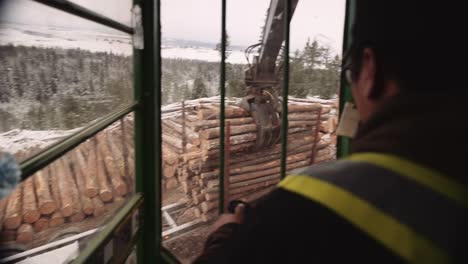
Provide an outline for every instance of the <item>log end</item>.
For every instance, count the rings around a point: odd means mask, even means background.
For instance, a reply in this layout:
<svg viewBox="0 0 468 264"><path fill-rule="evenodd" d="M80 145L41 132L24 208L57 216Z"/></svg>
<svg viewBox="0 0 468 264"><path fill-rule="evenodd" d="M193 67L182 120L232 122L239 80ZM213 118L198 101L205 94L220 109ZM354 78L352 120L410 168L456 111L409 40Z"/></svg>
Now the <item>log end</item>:
<svg viewBox="0 0 468 264"><path fill-rule="evenodd" d="M39 212L43 215L47 215L51 214L57 210L57 206L55 202L51 201L50 202L46 202L41 205L39 209Z"/></svg>
<svg viewBox="0 0 468 264"><path fill-rule="evenodd" d="M61 225L64 224L65 220L63 216L60 212L57 212L53 214L49 222L49 226L52 227L56 227Z"/></svg>
<svg viewBox="0 0 468 264"><path fill-rule="evenodd" d="M74 223L83 221L85 217L85 214L82 212L78 212L80 213L73 214L73 215L69 217L70 222Z"/></svg>
<svg viewBox="0 0 468 264"><path fill-rule="evenodd" d="M170 189L168 190L174 189L178 187L178 181L176 179L170 178L172 179L168 179L166 182L166 189ZM188 193L188 192L189 191L185 192Z"/></svg>
<svg viewBox="0 0 468 264"><path fill-rule="evenodd" d="M98 190L97 188L89 187L88 187L85 192L85 194L86 196L91 198L96 196L97 194L98 196Z"/></svg>
<svg viewBox="0 0 468 264"><path fill-rule="evenodd" d="M128 193L128 189L126 184L124 183L123 183L119 185L115 188L115 190L118 196L124 196Z"/></svg>
<svg viewBox="0 0 468 264"><path fill-rule="evenodd" d="M37 221L40 217L41 216L39 212L35 210L29 210L31 211L24 212L23 217L23 222L30 224L31 224Z"/></svg>
<svg viewBox="0 0 468 264"><path fill-rule="evenodd" d="M93 215L94 211L94 207L90 207L86 206L87 207L83 207L83 213L86 215Z"/></svg>
<svg viewBox="0 0 468 264"><path fill-rule="evenodd" d="M68 205L66 206L62 206L61 210L62 214L64 217L68 217L72 215L73 213L73 209L72 205Z"/></svg>
<svg viewBox="0 0 468 264"><path fill-rule="evenodd" d="M101 191L99 194L100 199L104 202L108 202L112 201L113 196L111 191L107 191L107 190L105 191Z"/></svg>
<svg viewBox="0 0 468 264"><path fill-rule="evenodd" d="M45 218L40 218L40 219L36 221L33 225L36 232L40 232L48 228L49 226L49 220Z"/></svg>
<svg viewBox="0 0 468 264"><path fill-rule="evenodd" d="M103 215L104 215L105 211L106 211L105 208L106 207L96 207L93 213L94 217L99 217Z"/></svg>
<svg viewBox="0 0 468 264"><path fill-rule="evenodd" d="M201 216L201 212L199 208L194 208L194 215L198 218L202 217Z"/></svg>
<svg viewBox="0 0 468 264"><path fill-rule="evenodd" d="M9 217L10 218L5 218L3 225L5 229L9 230L13 230L18 228L21 225L22 219L18 214L17 216Z"/></svg>
<svg viewBox="0 0 468 264"><path fill-rule="evenodd" d="M34 232L33 227L29 224L23 224L18 228L16 242L23 244L24 244L28 243L32 241Z"/></svg>

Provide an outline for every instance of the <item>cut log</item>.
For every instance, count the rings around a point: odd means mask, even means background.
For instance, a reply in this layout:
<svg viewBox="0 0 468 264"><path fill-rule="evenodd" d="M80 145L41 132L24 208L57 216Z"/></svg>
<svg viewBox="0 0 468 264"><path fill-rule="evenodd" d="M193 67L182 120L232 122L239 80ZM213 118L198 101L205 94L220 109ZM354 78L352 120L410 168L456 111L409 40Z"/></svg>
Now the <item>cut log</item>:
<svg viewBox="0 0 468 264"><path fill-rule="evenodd" d="M246 124L248 125L243 125L237 126L231 125L231 135L236 135L245 134L251 132L256 132L257 128L258 127L254 124ZM204 139L208 139L219 138L220 136L220 132L221 132L219 127L208 129L207 129L200 132L200 138Z"/></svg>
<svg viewBox="0 0 468 264"><path fill-rule="evenodd" d="M117 167L117 168L123 177L124 178L128 180L129 175L128 170L128 166L127 166L124 154L124 150L118 147L118 144L114 141L116 141L123 138L122 137L118 137L108 134L106 138L108 142L110 150L113 155L114 160ZM123 143L122 145L121 143L122 147L123 149Z"/></svg>
<svg viewBox="0 0 468 264"><path fill-rule="evenodd" d="M81 211L78 212L74 214L69 217L69 221L72 223L80 222L84 220L85 216L85 214Z"/></svg>
<svg viewBox="0 0 468 264"><path fill-rule="evenodd" d="M33 227L30 225L32 224L23 224L18 228L16 242L22 244L26 244L32 241L34 232Z"/></svg>
<svg viewBox="0 0 468 264"><path fill-rule="evenodd" d="M49 169L45 169L37 172L35 176L33 177L35 190L38 202L39 212L43 215L47 215L51 214L57 210L57 205L54 200L51 194L49 176Z"/></svg>
<svg viewBox="0 0 468 264"><path fill-rule="evenodd" d="M216 211L211 211L213 212L209 212L201 215L200 218L203 222L207 222L215 220L217 218L218 214Z"/></svg>
<svg viewBox="0 0 468 264"><path fill-rule="evenodd" d="M52 214L49 221L49 227L53 228L61 225L65 222L65 220L62 213L59 211L57 211Z"/></svg>
<svg viewBox="0 0 468 264"><path fill-rule="evenodd" d="M96 180L96 176L97 162L95 152L92 148L89 152L88 162L84 157L83 152L83 148L79 147L75 152L77 162L77 166L82 170L84 185L85 185L83 194L90 198L91 198L97 195L99 190Z"/></svg>
<svg viewBox="0 0 468 264"><path fill-rule="evenodd" d="M111 151L109 148L107 143L103 135L98 135L98 141L100 142L98 145L103 160L111 183L118 196L124 196L128 193L128 189L126 184L123 180L123 176L116 165Z"/></svg>
<svg viewBox="0 0 468 264"><path fill-rule="evenodd" d="M57 208L61 209L61 206L60 193L58 189L57 178L57 176L54 164L53 164L48 167L46 167L47 173L49 174L50 184L51 193L55 203L57 206ZM59 217L59 215L62 219L62 222L64 222L64 217L61 211L62 210L57 210L52 214L51 219L52 221L55 217ZM59 220L56 221L59 222Z"/></svg>
<svg viewBox="0 0 468 264"><path fill-rule="evenodd" d="M163 167L163 175L166 179L167 178L175 177L178 166L177 164L169 165L171 164L164 164ZM164 154L163 152L163 156L164 158Z"/></svg>
<svg viewBox="0 0 468 264"><path fill-rule="evenodd" d="M174 178L170 178L166 180L166 188L170 190L171 189L173 189L177 188L178 184L178 183L177 179Z"/></svg>
<svg viewBox="0 0 468 264"><path fill-rule="evenodd" d="M217 120L200 120L196 122L192 128L194 131L198 131L202 129L219 128L220 126L220 120L216 119ZM233 126L237 126L249 124L255 124L253 118L251 117L244 117L242 118L234 118L226 119L226 122L231 122L229 123Z"/></svg>
<svg viewBox="0 0 468 264"><path fill-rule="evenodd" d="M45 216L43 216L35 222L34 223L33 225L35 232L40 232L46 230L49 226L49 217Z"/></svg>
<svg viewBox="0 0 468 264"><path fill-rule="evenodd" d="M65 169L61 160L60 160L52 164L55 169L55 173L57 182L58 192L60 200L60 208L63 216L67 217L73 214L73 198L71 194L72 192L71 187L72 189L72 184L70 181L70 177L66 174Z"/></svg>
<svg viewBox="0 0 468 264"><path fill-rule="evenodd" d="M77 166L74 166L73 169L78 190L78 197L81 201L82 208L83 212L87 215L92 215L94 211L94 207L91 198L86 195L87 189L86 191L85 178L84 174L85 174L84 168L81 168ZM78 154L75 150L73 157L76 161L78 158Z"/></svg>
<svg viewBox="0 0 468 264"><path fill-rule="evenodd" d="M321 104L315 103L313 104L288 104L288 113L307 112L312 112L317 111L322 109L322 108ZM282 108L281 106L277 108L279 112L282 113Z"/></svg>
<svg viewBox="0 0 468 264"><path fill-rule="evenodd" d="M66 175L69 186L70 191L69 194L72 198L72 213L70 216L70 221L73 222L78 222L83 220L84 218L83 208L79 189L76 183L76 175L73 174L73 172L70 167L69 159L68 154L61 159L63 165L64 171L64 176Z"/></svg>
<svg viewBox="0 0 468 264"><path fill-rule="evenodd" d="M32 177L36 177L37 175L36 174L31 177L27 179L23 182L22 205L22 214L23 222L30 224L35 222L36 221L40 218L40 214L37 205L36 198L34 190L33 181Z"/></svg>
<svg viewBox="0 0 468 264"><path fill-rule="evenodd" d="M97 197L93 197L92 199L94 210L93 214L95 217L99 217L103 215L105 212L105 207L103 203L100 199L100 198L96 196Z"/></svg>
<svg viewBox="0 0 468 264"><path fill-rule="evenodd" d="M22 219L21 211L22 205L21 207L22 188L22 184L19 184L13 191L9 196L7 205L6 206L4 219L3 223L3 227L8 230L11 230L16 229L21 225Z"/></svg>
<svg viewBox="0 0 468 264"><path fill-rule="evenodd" d="M104 161L102 154L97 151L96 150L97 156L97 170L96 177L99 188L99 195L100 199L104 202L109 202L112 200L113 196L112 191L107 179Z"/></svg>
<svg viewBox="0 0 468 264"><path fill-rule="evenodd" d="M219 109L217 108L213 108L211 109L200 109L197 114L199 119L202 120L208 120L219 119ZM228 120L228 118L232 118L249 117L249 113L243 109L239 107L226 107L225 110L225 116Z"/></svg>

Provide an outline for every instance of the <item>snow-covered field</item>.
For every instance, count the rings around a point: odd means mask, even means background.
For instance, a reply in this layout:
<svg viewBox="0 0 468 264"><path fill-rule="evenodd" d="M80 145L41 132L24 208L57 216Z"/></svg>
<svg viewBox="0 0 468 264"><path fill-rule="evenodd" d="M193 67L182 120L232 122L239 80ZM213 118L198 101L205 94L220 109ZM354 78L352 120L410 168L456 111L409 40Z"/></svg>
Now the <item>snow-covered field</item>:
<svg viewBox="0 0 468 264"><path fill-rule="evenodd" d="M59 130L37 131L16 129L6 132L0 134L0 151L6 151L10 153L15 153L21 150L33 148L39 148L41 149L63 138L76 132L82 128L77 128L70 130Z"/></svg>
<svg viewBox="0 0 468 264"><path fill-rule="evenodd" d="M115 54L127 55L131 55L132 51L132 42L130 36L119 32L103 32L95 30L83 29L77 29L49 26L43 26L6 23L0 24L0 45L6 45L10 44L17 45L45 47L58 47L66 49L77 48L97 52L111 52ZM192 46L188 47L184 44L179 46L173 40L170 45L164 45L162 48L162 58L178 58L200 60L215 62L220 60L219 52L212 48L200 46ZM246 60L243 51L237 50L233 50L227 60L230 63L246 64Z"/></svg>

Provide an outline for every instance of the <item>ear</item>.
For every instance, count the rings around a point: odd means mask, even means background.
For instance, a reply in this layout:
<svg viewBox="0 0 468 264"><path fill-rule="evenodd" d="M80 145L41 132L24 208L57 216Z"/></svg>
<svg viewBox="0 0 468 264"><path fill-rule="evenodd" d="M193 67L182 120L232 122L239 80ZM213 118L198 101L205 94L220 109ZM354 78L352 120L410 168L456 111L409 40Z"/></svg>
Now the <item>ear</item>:
<svg viewBox="0 0 468 264"><path fill-rule="evenodd" d="M373 99L373 98L377 91L373 91L376 89L376 61L375 52L369 48L365 48L363 51L361 68L358 80L359 85L360 89L361 95L369 99Z"/></svg>

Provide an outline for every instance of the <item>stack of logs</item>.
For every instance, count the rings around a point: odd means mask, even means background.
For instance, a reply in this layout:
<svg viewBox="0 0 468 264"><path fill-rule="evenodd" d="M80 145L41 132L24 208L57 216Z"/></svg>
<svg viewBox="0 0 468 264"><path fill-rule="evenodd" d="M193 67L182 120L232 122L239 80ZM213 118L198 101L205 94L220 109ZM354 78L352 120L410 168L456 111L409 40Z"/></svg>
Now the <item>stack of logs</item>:
<svg viewBox="0 0 468 264"><path fill-rule="evenodd" d="M182 189L193 203L195 214L203 220L208 221L216 215L218 206L220 144L219 98L215 97L189 101L182 104L175 104L167 108L163 120L163 173L165 177L165 185L167 189L176 188L178 182L182 185ZM229 141L225 141L229 148L229 156L226 160L227 168L226 174L229 180L229 191L226 195L231 199L242 199L248 201L253 201L271 190L280 181L280 168L281 142L261 150L254 150L257 133L257 127L252 117L246 111L239 107L239 100L229 100L227 104L225 113L226 119L226 126L229 126ZM298 169L304 168L314 163L333 159L335 155L334 140L332 135L336 125L336 120L334 116L330 118L330 112L336 113L336 100L304 99L298 99L290 98L288 102L288 135L287 172Z"/></svg>
<svg viewBox="0 0 468 264"><path fill-rule="evenodd" d="M101 217L112 204L122 200L134 189L133 118L126 117L100 133L92 139L88 140L24 181L7 197L0 201L0 237L3 242L14 241L25 244L31 241L36 233L68 223L76 223L94 217ZM22 160L36 149L32 149L16 153L17 160Z"/></svg>
<svg viewBox="0 0 468 264"><path fill-rule="evenodd" d="M101 217L111 205L125 198L134 188L134 173L133 116L127 116L101 132L95 137L83 143L47 167L37 172L21 184L7 197L0 201L0 236L2 241L16 241L20 243L28 243L34 238L34 234L67 223L75 223L94 217ZM218 205L220 145L219 97L212 97L168 105L162 108L163 152L163 184L166 193L180 186L194 208L195 215L205 221L212 219L217 212ZM226 125L230 128L226 143L229 149L226 174L229 184L229 191L225 193L231 199L243 199L247 201L253 201L269 192L279 182L281 146L280 142L265 149L254 150L257 134L257 126L249 113L239 107L239 99L228 99L226 109ZM336 101L330 100L289 98L287 161L287 172L303 168L315 163L333 159L335 155ZM15 154L20 161L38 149L30 149Z"/></svg>

